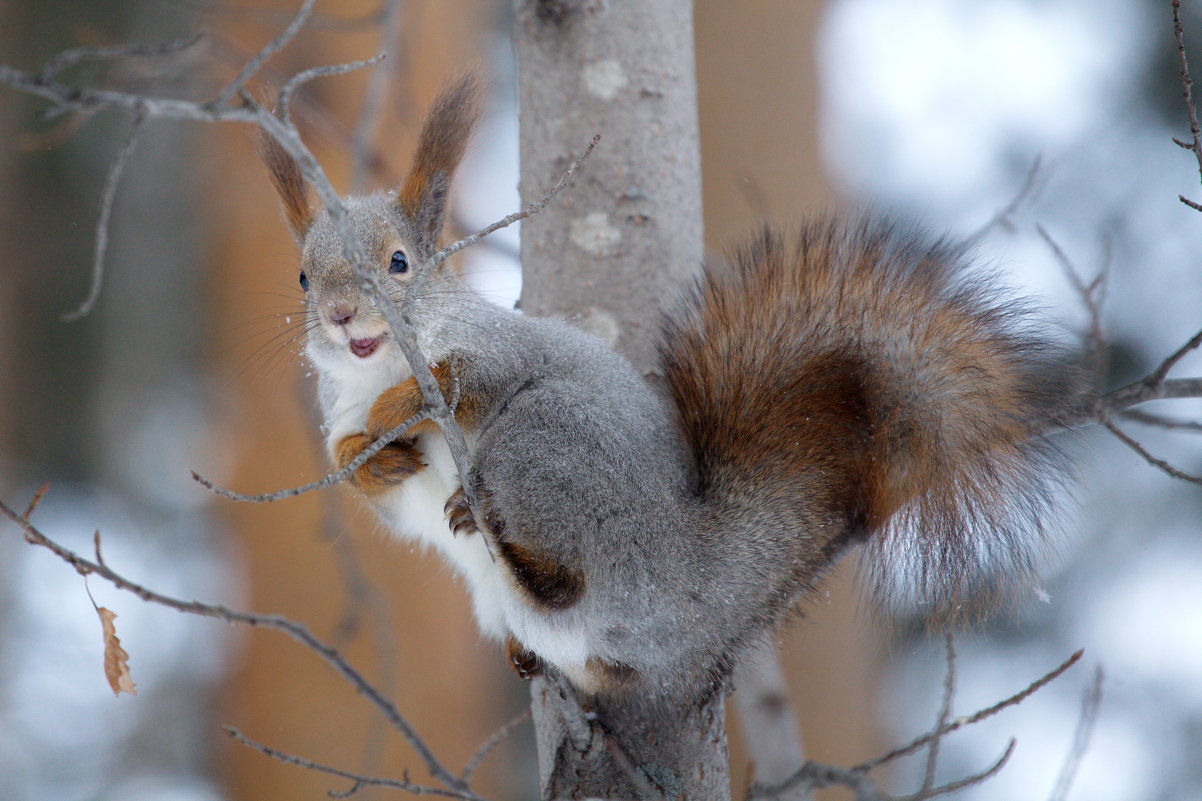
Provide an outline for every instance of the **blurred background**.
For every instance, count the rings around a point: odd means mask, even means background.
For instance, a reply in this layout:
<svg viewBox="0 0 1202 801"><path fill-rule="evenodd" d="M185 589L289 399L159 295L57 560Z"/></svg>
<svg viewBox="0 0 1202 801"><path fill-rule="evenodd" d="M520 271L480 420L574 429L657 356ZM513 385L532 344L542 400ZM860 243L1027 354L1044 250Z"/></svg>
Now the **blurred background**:
<svg viewBox="0 0 1202 801"><path fill-rule="evenodd" d="M245 128L153 121L145 127L115 195L104 288L94 313L73 324L60 319L86 296L105 175L131 124L120 112L42 118L43 103L0 86L0 497L19 510L45 481L52 485L33 519L45 533L86 554L99 528L111 567L166 594L294 617L333 644L390 694L446 764L461 766L494 729L526 708L527 691L475 631L462 587L437 559L388 540L348 494L333 490L263 507L219 501L188 478L192 469L239 491L264 492L320 478L327 466L317 447L311 387L299 357L300 303L293 246ZM975 237L980 258L1035 296L1066 343L1081 339L1089 319L1047 237L1087 279L1106 269L1107 387L1141 377L1202 326L1202 216L1178 202L1178 193L1202 200L1196 160L1169 138L1188 138L1168 2L1141 0L869 0L697 2L695 16L708 245L718 253L762 217L785 223L816 211L873 206L959 237ZM0 798L36 801L202 801L321 797L348 784L275 761L229 741L218 727L226 723L279 749L366 774L423 776L417 759L325 664L276 632L239 629L155 607L76 572L5 524L0 539ZM1082 463L1061 550L1046 570L1046 587L978 630L958 635L956 715L970 713L1015 692L1083 646L1083 664L1018 708L944 743L943 781L987 767L1015 735L1019 746L1006 770L964 797L1002 799L1049 797L1071 746L1083 694L1097 665L1106 671L1101 713L1070 798L1195 800L1202 796L1202 491L1159 472L1110 436L1088 429L1067 445ZM386 186L405 170L419 116L444 79L476 64L489 79L488 116L456 185L453 226L471 231L517 208L516 135L509 3L498 0L320 0L306 30L261 73L270 88L307 66L360 59L389 48L390 86L373 112L369 71L310 83L294 108L307 139L340 189ZM846 766L927 730L937 718L943 684L943 639L904 619L880 626L859 597L850 563L780 639L809 757ZM287 23L295 4L210 0L8 0L0 5L0 62L31 71L68 46L164 41L203 30L199 43L170 57L81 64L64 79L206 100ZM478 774L477 791L496 800L537 795L529 724L499 746ZM480 287L502 303L517 297L516 230L466 254ZM103 677L101 632L89 596L114 611L139 694L114 698ZM1154 454L1202 474L1199 433L1125 424ZM1202 71L1202 13L1186 2L1187 41ZM1202 421L1202 404L1159 404L1166 417ZM895 771L899 794L922 780L920 758ZM347 158L361 136L379 145L368 163ZM748 772L732 723L735 788ZM1192 355L1175 374L1202 375L1202 358Z"/></svg>

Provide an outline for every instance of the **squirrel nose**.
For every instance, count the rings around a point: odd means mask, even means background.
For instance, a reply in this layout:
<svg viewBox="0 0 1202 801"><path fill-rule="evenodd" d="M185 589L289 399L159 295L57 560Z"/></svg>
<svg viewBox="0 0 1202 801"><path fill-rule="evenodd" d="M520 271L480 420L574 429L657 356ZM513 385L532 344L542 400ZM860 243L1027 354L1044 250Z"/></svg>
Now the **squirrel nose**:
<svg viewBox="0 0 1202 801"><path fill-rule="evenodd" d="M341 327L347 325L355 316L357 312L357 307L347 303L336 303L330 310L328 314L328 318L332 324Z"/></svg>

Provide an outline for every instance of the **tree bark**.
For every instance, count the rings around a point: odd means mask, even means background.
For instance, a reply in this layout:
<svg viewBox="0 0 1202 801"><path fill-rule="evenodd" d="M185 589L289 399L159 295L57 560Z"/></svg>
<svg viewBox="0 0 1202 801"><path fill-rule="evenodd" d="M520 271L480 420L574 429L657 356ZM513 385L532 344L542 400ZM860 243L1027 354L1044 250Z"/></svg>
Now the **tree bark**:
<svg viewBox="0 0 1202 801"><path fill-rule="evenodd" d="M523 283L521 308L534 315L562 315L608 339L645 373L654 372L654 339L663 302L670 302L698 271L703 255L699 145L690 0L517 0L515 40L519 66L520 186L523 203L536 201L598 132L603 139L571 188L540 214L522 223ZM636 704L613 704L578 698L564 679L551 675L531 685L543 798L730 798L723 692L702 706L652 713Z"/></svg>
<svg viewBox="0 0 1202 801"><path fill-rule="evenodd" d="M697 273L703 255L700 162L691 16L690 0L517 0L516 41L519 68L520 188L524 203L538 199L598 132L603 139L569 191L540 214L523 222L521 247L524 278L521 303L527 313L565 315L609 339L641 369L650 372L661 301Z"/></svg>

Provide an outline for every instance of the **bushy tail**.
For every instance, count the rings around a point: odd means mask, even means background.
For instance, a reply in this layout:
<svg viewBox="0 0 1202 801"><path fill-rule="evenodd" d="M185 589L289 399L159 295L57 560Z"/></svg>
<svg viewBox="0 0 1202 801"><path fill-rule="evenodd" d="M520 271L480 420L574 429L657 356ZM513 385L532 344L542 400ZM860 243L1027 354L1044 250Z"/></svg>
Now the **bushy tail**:
<svg viewBox="0 0 1202 801"><path fill-rule="evenodd" d="M967 600L1029 579L1047 538L1052 496L1064 472L1056 452L1039 434L1051 425L1071 394L1070 371L1029 327L1027 310L1001 294L990 280L969 273L963 251L870 221L809 225L791 245L768 229L736 254L732 264L707 271L690 306L668 323L661 361L685 434L697 458L698 493L716 509L750 505L772 526L796 532L794 592L805 591L846 543L866 538L865 566L880 602L887 606L916 601L941 612L955 611Z"/></svg>

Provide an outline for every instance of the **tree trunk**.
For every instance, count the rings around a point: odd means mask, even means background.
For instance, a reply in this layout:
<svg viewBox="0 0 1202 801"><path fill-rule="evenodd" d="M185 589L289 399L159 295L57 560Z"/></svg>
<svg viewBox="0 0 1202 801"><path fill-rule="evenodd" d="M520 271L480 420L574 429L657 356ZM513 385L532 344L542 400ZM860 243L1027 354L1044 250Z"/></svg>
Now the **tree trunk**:
<svg viewBox="0 0 1202 801"><path fill-rule="evenodd" d="M598 132L601 143L568 192L522 226L523 310L534 315L562 315L607 338L648 375L655 369L653 343L663 300L672 298L698 271L703 255L699 148L690 0L517 0L516 45L519 66L520 186L523 203L537 200ZM723 693L699 708L683 708L653 716L636 705L589 702L585 710L566 681L553 675L532 684L542 797L669 798L724 799L730 797Z"/></svg>

